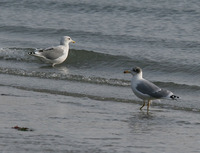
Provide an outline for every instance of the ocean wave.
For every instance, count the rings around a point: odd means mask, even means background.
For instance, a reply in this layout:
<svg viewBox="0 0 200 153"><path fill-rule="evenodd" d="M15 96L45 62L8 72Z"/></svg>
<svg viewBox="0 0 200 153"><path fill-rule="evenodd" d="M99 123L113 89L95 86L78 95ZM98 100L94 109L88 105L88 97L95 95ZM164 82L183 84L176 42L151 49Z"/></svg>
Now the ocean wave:
<svg viewBox="0 0 200 153"><path fill-rule="evenodd" d="M18 89L28 91L32 91L36 92L52 94L68 96L76 97L80 98L84 98L86 97L93 100L104 101L110 101L124 103L132 103L141 105L141 101L136 100L131 98L132 99L126 98L122 98L110 96L106 97L84 93L74 92L66 91L62 91L50 89L42 88L28 87L17 85L9 85L9 87L17 88ZM187 111L196 113L200 113L200 109L199 108L195 108L188 106L178 105L178 104L176 105L168 103L163 103L165 102L160 103L159 101L154 101L152 105L153 106L157 106L161 108L176 110ZM6 86L8 85L0 84L0 86ZM2 96L6 96L8 95L2 94Z"/></svg>
<svg viewBox="0 0 200 153"><path fill-rule="evenodd" d="M149 70L164 72L186 73L188 74L189 73L198 75L196 72L199 70L198 63L193 62L187 63L173 63L173 61L169 61L155 60L147 57L141 56L130 57L119 55L114 55L85 50L80 50L70 49L69 56L65 62L64 61L64 65L65 65L82 68L80 67L86 67L90 68L92 65L92 68L97 67L103 67L112 69L113 68L119 68L123 70L125 68L132 68L133 66L148 67L148 71ZM22 62L26 62L41 63L41 62L38 58L28 55L28 52L33 51L36 49L34 48L1 48L0 51L0 59L5 60L9 60Z"/></svg>
<svg viewBox="0 0 200 153"><path fill-rule="evenodd" d="M0 32L15 33L21 33L29 35L35 35L45 37L54 36L60 38L63 34L64 33L69 33L73 36L82 37L84 37L84 39L93 40L99 40L99 41L103 39L104 41L109 42L113 41L117 44L122 42L128 44L133 42L140 46L141 43L141 45L148 44L152 46L160 47L173 48L179 48L184 49L187 51L186 49L197 48L200 46L200 41L193 40L184 38L180 39L161 37L142 36L129 33L125 34L124 33L120 34L112 34L104 33L97 31L88 31L81 29L83 30L73 30L65 28L48 27L42 27L36 26L34 27L22 25L14 25L10 24L4 25L6 24L0 24ZM122 37L120 38L126 38L123 42L123 39L118 38Z"/></svg>
<svg viewBox="0 0 200 153"><path fill-rule="evenodd" d="M2 74L6 74L18 76L31 77L35 77L45 79L61 80L74 81L78 82L94 84L103 85L113 86L124 87L129 87L131 83L130 82L129 80L120 79L112 78L97 77L80 75L70 74L64 74L56 72L48 72L32 71L20 69L10 68L1 68L0 66L0 73ZM181 89L180 90L184 89L185 90L196 91L200 91L200 86L194 85L182 84L178 84L174 82L153 82L156 84L165 88L176 88L177 90Z"/></svg>
<svg viewBox="0 0 200 153"><path fill-rule="evenodd" d="M92 3L84 1L84 2L81 1L77 2L73 2L67 1L69 2L59 1L55 2L55 1L50 0L48 1L42 1L44 2L39 1L31 4L30 6L30 2L26 2L26 0L23 4L23 7L30 9L34 9L51 10L51 11L58 10L66 10L66 9L70 12L73 8L73 11L91 13L102 12L109 13L113 12L118 13L138 13L138 12L150 14L154 13L158 15L162 15L157 13L158 12L164 12L161 14L171 14L169 15L179 14L187 12L188 13L194 13L198 12L191 7L188 7L187 2L186 4L187 8L183 9L178 4L178 6L170 7L170 3L166 2L164 6L160 6L155 3L151 2L151 5L145 4L147 5L142 5L139 3L130 1L130 2L123 3L114 1L106 1L105 3L95 2ZM21 3L15 2L15 8L17 4L20 8L21 7ZM2 3L2 5L8 6L9 3Z"/></svg>
<svg viewBox="0 0 200 153"><path fill-rule="evenodd" d="M31 56L28 56L28 52L34 51L36 49L34 48L1 48L0 51L0 59L5 60L23 61L25 62L28 61L34 61L34 58L31 58Z"/></svg>
<svg viewBox="0 0 200 153"><path fill-rule="evenodd" d="M34 28L29 26L15 25L0 25L0 32L16 33L21 33L23 31L24 34L28 34L30 35L35 34L42 35L44 36L42 37L51 35L55 35L62 33L72 33L72 31L68 29L62 29L52 28L34 27Z"/></svg>
<svg viewBox="0 0 200 153"><path fill-rule="evenodd" d="M183 5L179 5L171 7L170 3L166 2L162 3L164 5L157 5L157 3L152 1L150 6L149 3L145 3L145 4L132 1L123 2L123 3L119 1L105 1L104 3L100 2L97 1L92 3L89 1L71 1L56 1L52 0L44 1L35 0L34 2L31 2L31 6L29 1L24 1L23 4L19 1L13 1L11 6L10 3L12 2L0 2L1 6L4 7L11 7L9 8L17 7L26 8L35 10L36 9L49 10L53 11L62 9L70 11L72 9L74 9L78 11L87 12L107 12L105 13L112 12L126 12L131 13L140 12L144 12L144 11L148 13L156 12L156 13L161 11L165 12L169 12L170 14L186 12L192 13L197 11L199 10L194 10L194 8L186 3L181 4ZM186 8L184 7L187 6Z"/></svg>

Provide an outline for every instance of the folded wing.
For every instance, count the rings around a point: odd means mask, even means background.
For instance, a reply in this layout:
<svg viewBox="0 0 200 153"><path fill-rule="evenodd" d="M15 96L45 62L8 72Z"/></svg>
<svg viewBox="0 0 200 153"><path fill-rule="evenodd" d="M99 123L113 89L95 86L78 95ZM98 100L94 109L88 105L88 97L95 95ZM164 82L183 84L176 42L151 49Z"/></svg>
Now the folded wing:
<svg viewBox="0 0 200 153"><path fill-rule="evenodd" d="M52 60L56 59L60 57L64 54L64 51L61 47L57 46L59 47L54 47L45 49L37 50L36 53L37 55L37 52L39 56L40 54L40 56L50 60Z"/></svg>
<svg viewBox="0 0 200 153"><path fill-rule="evenodd" d="M146 80L143 80L137 85L136 89L141 92L141 93L146 94L157 99L168 98L169 98L169 97L172 93L170 91L163 89L160 88L154 84Z"/></svg>

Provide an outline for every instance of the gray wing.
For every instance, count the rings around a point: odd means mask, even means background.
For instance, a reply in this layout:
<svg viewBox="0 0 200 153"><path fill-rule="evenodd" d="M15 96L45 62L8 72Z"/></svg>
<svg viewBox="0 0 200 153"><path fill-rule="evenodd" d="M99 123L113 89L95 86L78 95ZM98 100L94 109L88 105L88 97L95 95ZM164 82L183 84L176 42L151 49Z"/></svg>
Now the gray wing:
<svg viewBox="0 0 200 153"><path fill-rule="evenodd" d="M152 97L160 99L161 98L167 97L171 92L167 90L159 88L159 87L152 83L146 80L142 80L137 86L136 89L142 93L145 94L150 95Z"/></svg>
<svg viewBox="0 0 200 153"><path fill-rule="evenodd" d="M39 51L41 55L48 59L52 60L56 59L60 57L64 54L64 50L62 48L58 47L51 47L53 48L41 49L43 50L38 50L38 53Z"/></svg>

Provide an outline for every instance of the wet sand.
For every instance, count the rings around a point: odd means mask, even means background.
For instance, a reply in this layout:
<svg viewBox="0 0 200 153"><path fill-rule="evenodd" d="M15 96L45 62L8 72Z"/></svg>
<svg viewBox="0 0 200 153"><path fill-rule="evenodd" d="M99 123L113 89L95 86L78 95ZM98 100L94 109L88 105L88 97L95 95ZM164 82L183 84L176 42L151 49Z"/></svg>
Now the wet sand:
<svg viewBox="0 0 200 153"><path fill-rule="evenodd" d="M198 113L183 111L169 110L152 106L148 115L145 108L143 112L139 110L139 105L130 103L126 103L107 101L97 101L86 98L82 98L59 95L22 90L11 87L4 86L0 86L1 98L0 116L1 120L0 125L1 130L0 135L1 140L0 145L0 151L4 153L12 152L19 153L27 152L31 153L42 152L115 152L152 152L156 153L163 152L180 152L185 153L192 149L194 153L199 151L200 137L199 127L200 123L200 117ZM12 128L13 126L26 127L34 131L19 131Z"/></svg>

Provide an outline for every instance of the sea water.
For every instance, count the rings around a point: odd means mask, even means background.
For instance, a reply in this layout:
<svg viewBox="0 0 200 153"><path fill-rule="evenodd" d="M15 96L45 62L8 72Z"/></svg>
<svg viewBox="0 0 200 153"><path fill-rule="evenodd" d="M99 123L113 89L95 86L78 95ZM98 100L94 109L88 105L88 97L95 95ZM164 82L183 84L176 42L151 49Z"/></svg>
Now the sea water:
<svg viewBox="0 0 200 153"><path fill-rule="evenodd" d="M199 69L200 61L200 27L199 21L200 15L200 4L199 0L185 1L162 1L112 0L108 1L76 0L62 1L58 0L30 1L1 0L0 5L0 89L1 99L0 116L1 120L0 145L1 152L42 152L152 152L156 153L165 152L200 152L200 135L199 129L200 123L200 73ZM175 94L181 97L179 101L162 100L153 102L147 114L145 106L143 111L138 110L143 102L132 93L130 86L131 75L122 74L124 70L138 66L143 69L143 77L163 88L170 90ZM70 45L70 51L67 61L53 68L34 57L28 55L27 53L38 48L44 48L58 45L61 37L67 35L77 42ZM32 129L32 131L18 131L12 128L16 125Z"/></svg>

